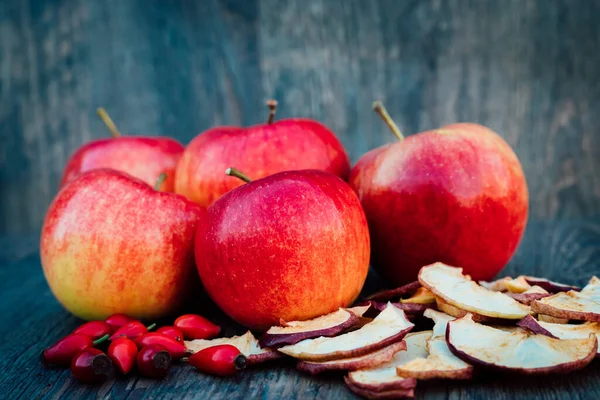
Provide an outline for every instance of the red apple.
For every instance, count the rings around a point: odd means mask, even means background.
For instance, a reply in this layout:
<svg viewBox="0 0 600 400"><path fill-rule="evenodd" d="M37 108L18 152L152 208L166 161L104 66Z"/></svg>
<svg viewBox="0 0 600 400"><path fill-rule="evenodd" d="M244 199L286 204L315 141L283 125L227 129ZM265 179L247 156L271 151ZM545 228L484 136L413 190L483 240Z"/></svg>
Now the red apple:
<svg viewBox="0 0 600 400"><path fill-rule="evenodd" d="M333 132L319 122L309 119L286 119L273 122L276 103L272 101L268 103L272 111L267 123L244 128L223 126L210 129L199 135L190 142L177 165L175 187L176 192L203 206L207 206L226 193L243 183L235 179L229 179L223 174L227 167L233 166L243 171L255 180L279 172L289 170L314 169L324 170L340 177L346 179L350 169L349 158L343 146Z"/></svg>
<svg viewBox="0 0 600 400"><path fill-rule="evenodd" d="M167 174L167 178L160 190L170 192L174 192L174 174L177 163L184 151L184 146L177 140L167 137L121 136L110 118L103 109L98 109L98 113L109 128L113 137L91 141L79 148L70 158L65 168L61 182L61 187L82 173L93 169L108 168L124 172L145 182L150 185L154 185L161 173Z"/></svg>
<svg viewBox="0 0 600 400"><path fill-rule="evenodd" d="M330 173L314 170L281 172L246 184L229 192L208 208L208 217L199 223L196 238L196 261L199 274L206 291L221 309L236 321L250 328L265 330L283 320L288 321L305 320L329 313L351 304L359 294L367 276L370 250L367 222L357 197L346 183Z"/></svg>
<svg viewBox="0 0 600 400"><path fill-rule="evenodd" d="M528 193L524 174L518 159L508 144L492 130L474 123L458 123L404 138L379 102L375 107L400 140L370 151L361 158L351 171L349 182L358 194L368 219L372 242L372 265L394 286L414 281L421 267L438 261L460 268L474 280L490 280L506 265L516 249L525 229L528 213Z"/></svg>
<svg viewBox="0 0 600 400"><path fill-rule="evenodd" d="M207 212L179 195L159 192L143 182L118 171L99 169L84 173L66 185L58 194L48 210L42 231L40 248L42 265L46 279L54 295L65 308L77 316L87 320L102 320L112 314L121 313L140 319L156 319L174 312L199 284L194 263L194 236L197 223Z"/></svg>

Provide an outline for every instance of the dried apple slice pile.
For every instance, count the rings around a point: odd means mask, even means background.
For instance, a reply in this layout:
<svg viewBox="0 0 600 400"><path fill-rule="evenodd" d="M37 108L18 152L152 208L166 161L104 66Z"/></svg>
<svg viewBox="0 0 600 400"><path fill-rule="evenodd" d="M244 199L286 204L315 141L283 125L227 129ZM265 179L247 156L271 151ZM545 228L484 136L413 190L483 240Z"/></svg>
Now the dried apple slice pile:
<svg viewBox="0 0 600 400"><path fill-rule="evenodd" d="M572 320L580 320L594 322L600 322L600 279L594 276L590 281L580 292L573 290L562 292L537 300L533 300L531 303L532 310L538 313L548 315L557 318L562 318Z"/></svg>
<svg viewBox="0 0 600 400"><path fill-rule="evenodd" d="M513 278L507 277L491 282L475 282L459 268L436 263L422 268L417 282L371 296L361 305L350 308L341 308L332 313L307 321L281 321L280 326L272 327L258 340L250 332L232 338L186 341L187 349L193 352L215 345L227 343L235 346L247 357L249 366L285 356L297 359L297 369L312 375L331 372L345 373L344 381L352 392L369 399L412 398L418 381L438 379L463 380L472 379L476 372L485 369L522 374L566 373L586 367L598 354L600 335L600 279L593 277L583 289L543 279L524 276ZM428 318L434 321L433 331L410 332L416 327L410 319L416 316ZM585 320L584 324L568 324L569 320Z"/></svg>

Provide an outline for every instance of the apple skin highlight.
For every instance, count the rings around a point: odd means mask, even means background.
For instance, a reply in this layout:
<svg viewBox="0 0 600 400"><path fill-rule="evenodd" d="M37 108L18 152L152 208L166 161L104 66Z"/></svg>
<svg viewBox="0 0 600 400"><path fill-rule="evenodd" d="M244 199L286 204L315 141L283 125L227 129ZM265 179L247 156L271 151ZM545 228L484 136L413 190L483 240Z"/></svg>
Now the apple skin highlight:
<svg viewBox="0 0 600 400"><path fill-rule="evenodd" d="M383 146L366 153L355 165L350 175L349 182L359 196L369 223L372 246L372 265L393 285L401 285L415 280L421 267L438 261L461 268L475 280L490 280L506 265L516 249L522 237L528 217L528 193L524 174L518 159L508 144L492 130L474 123L458 123L407 137L401 141Z"/></svg>
<svg viewBox="0 0 600 400"><path fill-rule="evenodd" d="M226 176L223 171L232 166L242 171L254 180L287 170L317 169L329 172L345 180L350 172L349 158L342 144L331 130L315 120L297 118L280 120L271 123L257 125L245 128L224 126L212 128L199 135L190 142L178 164L176 174L175 191L200 205L207 207L224 194L244 183Z"/></svg>
<svg viewBox="0 0 600 400"><path fill-rule="evenodd" d="M350 305L357 297L365 281L368 271L370 246L367 222L358 199L349 186L336 176L322 171L305 170L284 172L253 181L231 191L215 202L208 210L208 216L199 223L196 238L196 260L198 271L206 291L220 308L236 321L250 328L264 330L279 323L281 318L287 321L311 319Z"/></svg>
<svg viewBox="0 0 600 400"><path fill-rule="evenodd" d="M113 170L98 169L84 173L62 188L50 206L42 229L40 248L43 271L52 292L61 304L74 315L86 320L103 319L112 314L121 313L137 318L149 320L162 317L176 311L200 285L194 265L194 236L197 223L205 217L206 211L177 194L159 192L143 182L127 175Z"/></svg>

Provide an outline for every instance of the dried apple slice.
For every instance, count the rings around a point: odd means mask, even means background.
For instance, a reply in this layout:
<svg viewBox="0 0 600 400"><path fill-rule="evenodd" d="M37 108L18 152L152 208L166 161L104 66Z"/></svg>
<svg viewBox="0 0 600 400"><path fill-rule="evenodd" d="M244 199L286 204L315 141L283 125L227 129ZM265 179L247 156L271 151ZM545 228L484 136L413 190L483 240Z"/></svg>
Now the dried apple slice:
<svg viewBox="0 0 600 400"><path fill-rule="evenodd" d="M521 303L525 305L530 305L533 300L538 300L542 298L552 296L549 292L539 286L534 285L524 292L520 293L504 293Z"/></svg>
<svg viewBox="0 0 600 400"><path fill-rule="evenodd" d="M294 344L306 339L314 338L322 336L327 337L335 336L349 328L359 323L359 318L354 312L341 308L336 311L310 320L302 321L292 321L283 323L279 326L272 327L259 339L259 345L262 347L276 348L281 346Z"/></svg>
<svg viewBox="0 0 600 400"><path fill-rule="evenodd" d="M539 321L530 316L528 316L521 320L517 325L535 334L540 334L559 339L586 339L590 334L594 334L600 341L600 324L596 322L586 322L582 324L558 324Z"/></svg>
<svg viewBox="0 0 600 400"><path fill-rule="evenodd" d="M348 373L347 382L362 390L379 392L397 390L406 390L414 388L416 384L415 378L403 378L398 376L395 368L414 359L427 356L426 344L428 339L432 336L432 331L421 331L423 332L408 333L404 339L407 347L406 351L401 351L395 354L391 361L380 365L375 368L358 370Z"/></svg>
<svg viewBox="0 0 600 400"><path fill-rule="evenodd" d="M220 338L209 340L198 339L184 342L188 350L194 353L207 348L223 344L230 344L237 348L243 354L247 357L247 363L249 366L258 364L283 357L283 355L275 350L267 348L261 348L257 340L249 330L244 335L231 337L232 338Z"/></svg>
<svg viewBox="0 0 600 400"><path fill-rule="evenodd" d="M497 329L474 322L470 315L448 322L446 340L449 348L456 356L468 363L492 369L523 374L567 373L584 367L589 364L596 355L598 343L595 335L591 335L587 338L561 340L542 335L535 335L521 329L511 332Z"/></svg>
<svg viewBox="0 0 600 400"><path fill-rule="evenodd" d="M510 277L506 277L490 282L483 281L479 281L479 284L483 287L489 290L494 291L501 292L505 292L507 291L506 284L507 281L511 281L513 279Z"/></svg>
<svg viewBox="0 0 600 400"><path fill-rule="evenodd" d="M518 276L517 278L510 280L506 281L505 284L507 291L511 293L522 293L526 291L531 288L531 286L526 280L524 276Z"/></svg>
<svg viewBox="0 0 600 400"><path fill-rule="evenodd" d="M367 368L373 368L381 364L388 362L400 351L406 350L406 342L400 341L371 353L366 354L361 356L321 362L299 361L296 369L307 372L313 375L335 370L350 371Z"/></svg>
<svg viewBox="0 0 600 400"><path fill-rule="evenodd" d="M398 299L405 296L410 295L417 291L422 285L417 281L415 281L397 288L378 292L367 297L365 300L370 300L382 302L386 302L391 300Z"/></svg>
<svg viewBox="0 0 600 400"><path fill-rule="evenodd" d="M343 358L355 357L373 352L401 340L414 326L406 317L403 311L389 303L386 307L373 321L354 331L343 334L333 338L325 337L304 340L296 344L282 347L277 350L292 357L308 361L326 361Z"/></svg>
<svg viewBox="0 0 600 400"><path fill-rule="evenodd" d="M564 284L551 281L544 278L533 277L529 276L525 276L524 279L531 285L535 285L540 287L551 293L556 293L570 291L570 290L574 291L578 291L582 290L578 287Z"/></svg>
<svg viewBox="0 0 600 400"><path fill-rule="evenodd" d="M426 358L418 358L396 368L397 374L402 377L408 378L413 377L419 380L442 379L447 379L462 380L471 379L473 375L473 367L469 364L460 359L453 354L448 347L445 338L435 338L428 341L427 346L429 354Z"/></svg>
<svg viewBox="0 0 600 400"><path fill-rule="evenodd" d="M427 342L427 355L424 357L418 357L401 365L397 366L396 371L399 376L407 378L413 377L419 380L440 379L468 379L472 378L473 372L473 367L455 356L448 348L445 337L448 322L454 320L453 316L434 310L427 310L423 316L433 319L435 323L432 336Z"/></svg>
<svg viewBox="0 0 600 400"><path fill-rule="evenodd" d="M370 400L379 400L406 399L410 399L414 398L414 389L416 386L416 379L403 379L407 382L407 386L412 383L412 387L405 389L397 389L378 391L372 390L368 390L355 385L350 381L348 377L344 377L344 380L349 389L356 394Z"/></svg>
<svg viewBox="0 0 600 400"><path fill-rule="evenodd" d="M431 309L425 311L424 316L433 320L434 324L432 338L440 337L445 338L446 327L448 322L455 319L455 317L443 312L438 311Z"/></svg>
<svg viewBox="0 0 600 400"><path fill-rule="evenodd" d="M593 276L588 283L581 291L581 293L588 297L600 302L600 280L597 276Z"/></svg>
<svg viewBox="0 0 600 400"><path fill-rule="evenodd" d="M549 331L544 328L539 324L537 320L530 315L528 315L516 324L521 328L525 329L534 334L541 335L545 335L552 338L559 339L557 336L555 336Z"/></svg>
<svg viewBox="0 0 600 400"><path fill-rule="evenodd" d="M460 318L470 313L469 312L454 306L448 303L441 298L436 296L436 304L438 309L443 312L456 318ZM475 313L471 313L474 321L487 324L502 324L507 322L507 320L500 318L495 318L482 315Z"/></svg>
<svg viewBox="0 0 600 400"><path fill-rule="evenodd" d="M400 303L420 304L423 305L435 303L435 295L429 290L421 286L412 296L406 299L400 299Z"/></svg>
<svg viewBox="0 0 600 400"><path fill-rule="evenodd" d="M540 321L558 324L568 324L570 319L566 318L558 318L543 314L538 314L538 320Z"/></svg>
<svg viewBox="0 0 600 400"><path fill-rule="evenodd" d="M431 304L407 303L389 303L397 308L402 310L408 314L413 314L422 315L424 311L434 306ZM388 303L373 301L367 301L361 304L369 305L375 311L381 312L386 307Z"/></svg>
<svg viewBox="0 0 600 400"><path fill-rule="evenodd" d="M580 292L571 291L565 292L561 292L554 295L537 300L531 301L531 309L537 313L544 314L559 318L564 318L572 320L582 320L594 322L600 322L600 299L592 297L592 292L585 293L583 290Z"/></svg>
<svg viewBox="0 0 600 400"><path fill-rule="evenodd" d="M462 269L448 266L442 263L436 263L422 268L419 273L419 280L423 286L427 288L447 303L463 310L489 317L507 319L521 319L531 313L530 309L505 294L489 290L466 278L462 273Z"/></svg>

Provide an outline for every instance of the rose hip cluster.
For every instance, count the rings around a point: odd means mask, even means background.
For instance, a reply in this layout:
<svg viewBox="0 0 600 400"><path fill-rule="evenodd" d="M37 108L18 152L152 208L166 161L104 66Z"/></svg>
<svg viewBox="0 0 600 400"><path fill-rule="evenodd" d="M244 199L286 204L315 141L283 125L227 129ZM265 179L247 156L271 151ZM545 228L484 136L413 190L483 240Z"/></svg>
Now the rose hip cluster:
<svg viewBox="0 0 600 400"><path fill-rule="evenodd" d="M245 357L236 347L229 345L214 346L193 354L188 351L184 343L184 339L189 340L215 338L220 332L220 327L198 315L188 314L178 317L172 326L164 326L151 333L157 324L146 326L140 321L123 314L115 314L102 321L90 321L80 326L71 333L43 351L40 358L45 366L70 367L74 378L86 383L96 383L104 381L114 370L123 375L129 374L136 365L140 374L146 377L159 378L166 376L173 361L183 361L206 373L217 375L230 375L245 367L246 361ZM95 346L104 346L108 343L106 353Z"/></svg>

